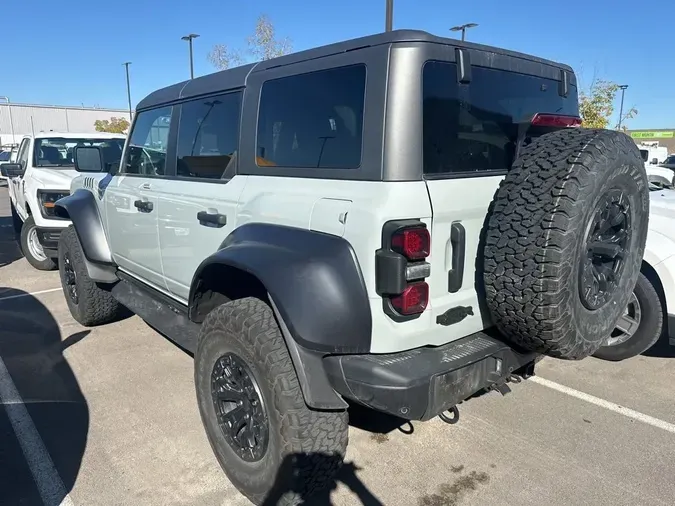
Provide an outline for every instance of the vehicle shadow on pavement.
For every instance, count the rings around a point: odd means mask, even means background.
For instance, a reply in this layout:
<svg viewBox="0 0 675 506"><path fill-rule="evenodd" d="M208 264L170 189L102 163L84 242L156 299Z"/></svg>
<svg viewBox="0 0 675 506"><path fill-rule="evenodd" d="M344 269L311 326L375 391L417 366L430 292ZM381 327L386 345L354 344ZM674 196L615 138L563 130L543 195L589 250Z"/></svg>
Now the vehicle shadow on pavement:
<svg viewBox="0 0 675 506"><path fill-rule="evenodd" d="M273 488L263 502L261 506L275 506L280 503L286 494L294 493L299 495L303 505L310 506L327 506L332 505L330 495L337 487L341 483L348 487L358 501L354 500L351 504L367 506L383 506L382 502L369 490L355 473L361 469L352 462L343 463L338 474L329 485L317 493L307 496L302 491L294 489L291 484L310 467L331 468L335 466L337 460L341 460L340 456L321 453L295 453L285 457L281 465Z"/></svg>
<svg viewBox="0 0 675 506"><path fill-rule="evenodd" d="M0 292L6 291L17 297L0 301L0 434L0 504L43 504L42 497L50 504L60 504L73 487L79 472L87 441L89 425L89 409L72 369L63 354L65 350L85 337L89 331L75 333L62 342L59 326L49 310L36 298L25 292L0 286Z"/></svg>
<svg viewBox="0 0 675 506"><path fill-rule="evenodd" d="M10 217L0 217L0 267L6 266L23 257L23 256L19 247L19 243L13 229L12 218Z"/></svg>

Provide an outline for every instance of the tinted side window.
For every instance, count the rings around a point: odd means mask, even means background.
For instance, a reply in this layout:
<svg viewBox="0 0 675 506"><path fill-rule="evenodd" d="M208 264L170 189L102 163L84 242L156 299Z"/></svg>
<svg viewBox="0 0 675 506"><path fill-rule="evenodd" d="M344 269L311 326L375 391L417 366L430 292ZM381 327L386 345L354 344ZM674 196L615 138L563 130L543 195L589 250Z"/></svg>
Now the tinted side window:
<svg viewBox="0 0 675 506"><path fill-rule="evenodd" d="M165 169L169 130L171 121L172 106L139 112L129 138L126 162L123 168L123 173L150 176L164 175Z"/></svg>
<svg viewBox="0 0 675 506"><path fill-rule="evenodd" d="M366 76L366 66L356 65L282 78L264 83L261 94L258 123L256 161L259 166L272 166L306 168L359 168L361 161L364 105Z"/></svg>
<svg viewBox="0 0 675 506"><path fill-rule="evenodd" d="M232 93L183 103L180 117L177 150L177 175L185 177L220 179L226 179L232 176L236 162L236 154L239 131L241 99L241 93Z"/></svg>
<svg viewBox="0 0 675 506"><path fill-rule="evenodd" d="M558 93L558 81L500 70L473 67L471 83L467 85L457 83L456 64L439 62L426 62L423 72L423 130L424 174L463 173L481 171L507 171L512 164L518 133L518 123L537 113L551 113L578 116L577 89L570 85L568 97L561 97ZM531 137L541 133L531 129L527 133Z"/></svg>

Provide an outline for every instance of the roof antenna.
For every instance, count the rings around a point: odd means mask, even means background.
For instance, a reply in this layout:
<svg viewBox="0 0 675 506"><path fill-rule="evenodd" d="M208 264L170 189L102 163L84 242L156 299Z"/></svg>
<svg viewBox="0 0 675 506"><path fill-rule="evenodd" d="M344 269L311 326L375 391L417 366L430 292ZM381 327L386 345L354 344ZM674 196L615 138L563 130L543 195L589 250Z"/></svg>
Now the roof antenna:
<svg viewBox="0 0 675 506"><path fill-rule="evenodd" d="M385 31L388 32L393 31L393 11L394 7L393 4L393 0L386 0L386 8Z"/></svg>

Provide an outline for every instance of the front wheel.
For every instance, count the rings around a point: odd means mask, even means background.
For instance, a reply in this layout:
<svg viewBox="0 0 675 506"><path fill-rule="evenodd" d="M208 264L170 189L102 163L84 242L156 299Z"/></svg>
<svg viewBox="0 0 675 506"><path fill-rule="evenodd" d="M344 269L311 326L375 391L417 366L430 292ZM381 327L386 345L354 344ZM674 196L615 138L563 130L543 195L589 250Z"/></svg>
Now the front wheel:
<svg viewBox="0 0 675 506"><path fill-rule="evenodd" d="M264 302L255 298L246 298L225 303L210 312L201 327L194 366L196 393L201 417L211 446L222 468L235 487L255 504L295 505L313 493L329 486L342 463L348 440L347 411L313 411L305 404L293 364L271 308Z"/></svg>
<svg viewBox="0 0 675 506"><path fill-rule="evenodd" d="M36 269L46 271L54 270L56 267L56 263L46 255L40 242L37 233L37 228L33 216L29 216L22 226L20 239L21 249L27 261Z"/></svg>
<svg viewBox="0 0 675 506"><path fill-rule="evenodd" d="M663 307L659 296L649 279L641 273L628 305L623 315L619 320L617 327L599 350L593 355L597 358L612 361L621 361L641 354L653 346L659 339L663 330Z"/></svg>

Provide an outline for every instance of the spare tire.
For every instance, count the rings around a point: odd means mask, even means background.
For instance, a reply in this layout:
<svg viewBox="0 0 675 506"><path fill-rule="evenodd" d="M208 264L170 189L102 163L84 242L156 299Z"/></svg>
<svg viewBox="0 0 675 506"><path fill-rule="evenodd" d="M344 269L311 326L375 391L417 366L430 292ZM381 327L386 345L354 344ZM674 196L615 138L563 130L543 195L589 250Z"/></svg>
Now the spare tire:
<svg viewBox="0 0 675 506"><path fill-rule="evenodd" d="M524 349L564 359L582 359L597 351L614 329L628 303L639 274L647 236L649 205L648 180L638 148L628 136L620 132L577 128L561 130L543 135L524 147L497 191L485 232L483 274L488 309L495 324L508 340Z"/></svg>

